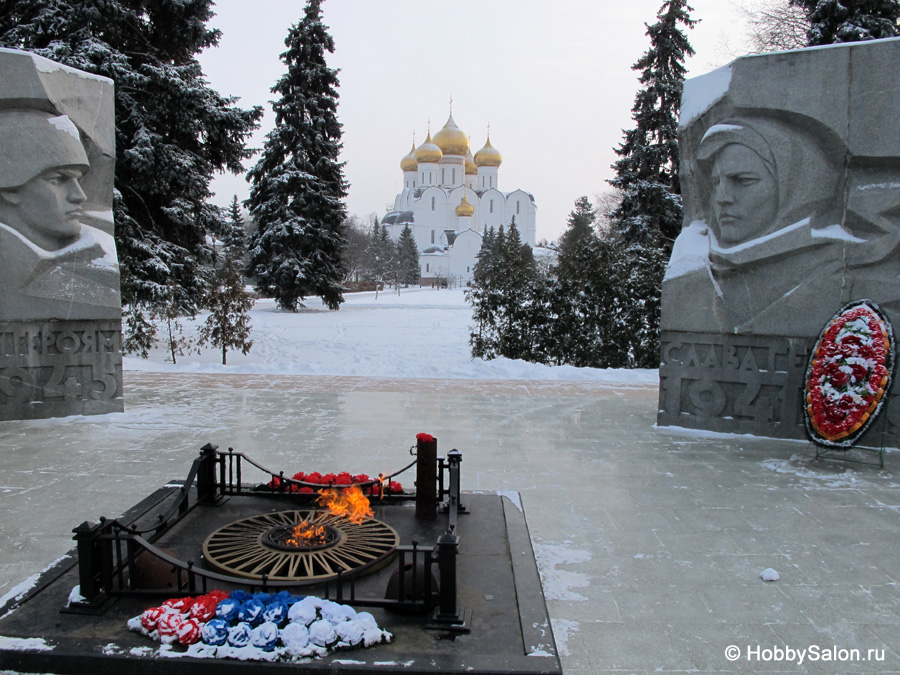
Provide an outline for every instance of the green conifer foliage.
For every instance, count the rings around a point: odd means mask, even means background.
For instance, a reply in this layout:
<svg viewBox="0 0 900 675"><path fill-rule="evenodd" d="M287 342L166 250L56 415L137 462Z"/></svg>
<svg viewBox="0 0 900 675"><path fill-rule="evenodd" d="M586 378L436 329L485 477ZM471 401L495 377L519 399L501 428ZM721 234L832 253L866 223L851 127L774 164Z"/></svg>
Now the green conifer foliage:
<svg viewBox="0 0 900 675"><path fill-rule="evenodd" d="M221 350L223 365L227 365L227 353L229 349L237 349L246 355L251 349L253 342L250 338L251 326L249 313L254 304L253 297L246 291L241 268L233 258L228 257L221 268L215 270L214 283L210 285L204 305L211 312L199 329L199 343Z"/></svg>
<svg viewBox="0 0 900 675"><path fill-rule="evenodd" d="M613 166L617 175L609 183L622 191L622 200L612 217L614 229L627 241L665 248L668 252L681 227L683 214L680 194L677 125L685 73L684 60L695 53L681 27L692 28L696 22L689 15L692 9L685 0L665 0L657 15L657 22L646 27L652 45L632 67L641 72L639 79L642 87L636 95L632 111L635 127L625 133L625 139L616 151L620 158Z"/></svg>
<svg viewBox="0 0 900 675"><path fill-rule="evenodd" d="M399 273L399 283L406 285L414 285L420 282L421 271L417 244L409 224L406 224L401 232L400 238L397 243L397 254Z"/></svg>
<svg viewBox="0 0 900 675"><path fill-rule="evenodd" d="M895 0L790 0L791 4L805 9L810 26L807 32L808 46L816 46L893 37L899 36L898 23L900 19L900 3Z"/></svg>
<svg viewBox="0 0 900 675"><path fill-rule="evenodd" d="M474 328L470 336L473 357L491 359L500 356L513 359L534 359L536 334L533 329L534 321L532 315L534 304L532 285L538 277L537 267L530 246L522 242L513 216L507 231L502 225L495 235L492 228L485 233L474 272L471 288L466 292L468 301L473 307Z"/></svg>
<svg viewBox="0 0 900 675"><path fill-rule="evenodd" d="M586 196L582 196L575 201L575 208L568 217L567 228L559 240L559 249L561 254L565 254L575 247L581 238L593 233L593 226L597 216L596 211Z"/></svg>
<svg viewBox="0 0 900 675"><path fill-rule="evenodd" d="M245 222L237 196L235 195L231 204L230 204L222 238L223 254L225 258L232 258L238 261L243 261L246 251L246 245Z"/></svg>
<svg viewBox="0 0 900 675"><path fill-rule="evenodd" d="M321 0L308 0L303 19L291 28L285 41L287 49L280 55L288 70L271 90L280 97L274 104L275 128L268 135L261 158L248 174L252 187L248 202L251 215L259 228L250 236L248 273L254 277L260 294L275 298L281 308L296 312L306 296L317 295L330 309L337 309L343 301L342 281L346 273L342 255L342 226L345 216L346 184L343 175L343 165L338 159L341 146L341 126L337 119L338 85L337 71L327 66L325 54L334 52L334 42L321 18Z"/></svg>

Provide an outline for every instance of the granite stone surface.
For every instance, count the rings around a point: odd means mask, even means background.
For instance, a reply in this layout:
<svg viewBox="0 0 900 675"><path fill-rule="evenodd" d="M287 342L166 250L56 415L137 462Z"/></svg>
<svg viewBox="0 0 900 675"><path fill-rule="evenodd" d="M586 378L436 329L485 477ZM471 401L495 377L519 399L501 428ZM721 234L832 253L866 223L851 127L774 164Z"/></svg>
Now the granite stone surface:
<svg viewBox="0 0 900 675"><path fill-rule="evenodd" d="M900 200L900 143L896 135L900 95L893 73L900 56L900 40L890 39L740 58L719 70L685 82L680 133L682 190L685 210L684 227L676 242L663 285L659 424L787 437L803 438L803 385L810 351L828 320L847 303L865 298L877 304L893 325L900 319L900 222L896 216ZM873 425L862 443L897 445L900 439L896 385L888 401L885 424ZM776 352L784 356L780 369L768 369L758 360Z"/></svg>
<svg viewBox="0 0 900 675"><path fill-rule="evenodd" d="M108 79L73 69L27 52L0 48L0 288L0 321L4 345L0 352L0 420L99 413L121 410L121 313L120 282L112 211L115 162L115 139L113 83ZM114 344L116 349L93 349Z"/></svg>

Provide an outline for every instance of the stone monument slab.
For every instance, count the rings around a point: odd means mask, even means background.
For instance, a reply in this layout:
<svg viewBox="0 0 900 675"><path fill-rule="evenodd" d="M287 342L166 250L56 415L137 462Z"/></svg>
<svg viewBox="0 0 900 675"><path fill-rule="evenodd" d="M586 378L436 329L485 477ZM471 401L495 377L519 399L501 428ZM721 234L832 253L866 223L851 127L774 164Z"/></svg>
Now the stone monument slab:
<svg viewBox="0 0 900 675"><path fill-rule="evenodd" d="M76 414L95 414L122 410L121 302L112 210L115 154L113 81L58 64L31 53L0 48L0 284L4 290L0 297L0 419L25 419Z"/></svg>
<svg viewBox="0 0 900 675"><path fill-rule="evenodd" d="M685 83L680 124L681 180L685 211L684 227L676 242L663 284L662 302L659 424L804 439L803 390L809 352L826 322L846 303L865 298L877 303L894 325L900 318L900 140L895 131L900 120L900 87L894 75L900 59L900 39L889 39L747 57ZM899 391L895 384L880 419L860 441L866 446L900 445Z"/></svg>

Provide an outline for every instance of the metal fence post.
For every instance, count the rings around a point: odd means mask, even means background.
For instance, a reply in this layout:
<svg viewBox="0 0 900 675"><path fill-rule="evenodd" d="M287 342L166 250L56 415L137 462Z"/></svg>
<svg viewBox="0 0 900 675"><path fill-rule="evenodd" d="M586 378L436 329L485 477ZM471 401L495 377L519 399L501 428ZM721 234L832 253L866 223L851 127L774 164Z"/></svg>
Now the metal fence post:
<svg viewBox="0 0 900 675"><path fill-rule="evenodd" d="M197 483L198 501L201 503L209 503L217 501L217 483L216 478L217 446L210 443L208 443L201 448L200 457L200 465L197 476Z"/></svg>
<svg viewBox="0 0 900 675"><path fill-rule="evenodd" d="M437 488L437 439L431 436L430 440L417 438L417 447L416 478L415 482L416 490L416 519L432 520L436 518L438 501Z"/></svg>
<svg viewBox="0 0 900 675"><path fill-rule="evenodd" d="M435 545L434 554L437 558L439 570L440 587L439 592L439 604L434 610L431 621L426 624L426 628L452 631L457 632L471 632L471 609L462 609L457 606L457 557L459 550L459 538L454 531L455 527L451 526L438 540Z"/></svg>

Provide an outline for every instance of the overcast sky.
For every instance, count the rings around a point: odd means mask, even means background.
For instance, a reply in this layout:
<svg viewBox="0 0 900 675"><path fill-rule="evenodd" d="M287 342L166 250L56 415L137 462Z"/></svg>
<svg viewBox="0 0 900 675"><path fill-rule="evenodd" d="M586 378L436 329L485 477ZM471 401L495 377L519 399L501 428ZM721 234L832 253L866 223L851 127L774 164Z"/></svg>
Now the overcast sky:
<svg viewBox="0 0 900 675"><path fill-rule="evenodd" d="M340 69L339 117L344 127L342 158L349 187L348 212L364 218L373 212L381 218L403 185L399 162L411 147L423 143L430 119L433 134L447 122L451 95L455 123L470 136L473 152L483 147L489 124L492 145L503 154L498 186L505 192L520 188L536 196L538 238L554 239L564 230L566 219L577 197L605 192L623 129L632 128L631 108L638 86L637 73L630 68L649 46L644 22L653 23L662 0L454 0L326 0L323 4L324 21L336 43L328 65ZM285 70L280 58L288 28L303 16L303 0L217 0L212 25L224 33L219 45L199 57L210 84L223 95L238 96L240 106L264 105L267 113L250 146L260 148L273 122L270 88ZM731 60L722 49L726 38L733 46L743 33L739 11L727 0L692 0L693 17L702 21L688 34L697 55L687 61L689 76L702 74ZM214 180L215 203L226 206L235 194L243 201L250 192L244 177L227 175Z"/></svg>

